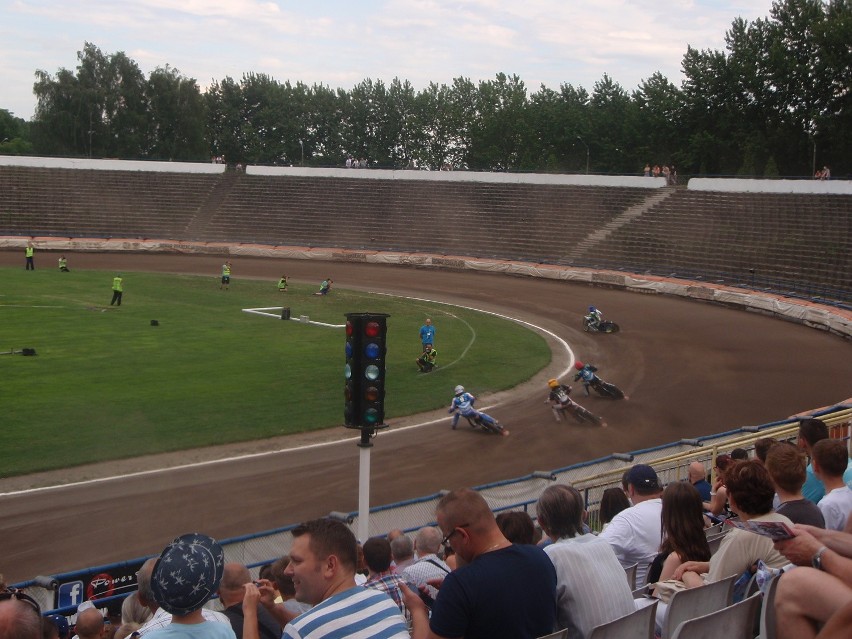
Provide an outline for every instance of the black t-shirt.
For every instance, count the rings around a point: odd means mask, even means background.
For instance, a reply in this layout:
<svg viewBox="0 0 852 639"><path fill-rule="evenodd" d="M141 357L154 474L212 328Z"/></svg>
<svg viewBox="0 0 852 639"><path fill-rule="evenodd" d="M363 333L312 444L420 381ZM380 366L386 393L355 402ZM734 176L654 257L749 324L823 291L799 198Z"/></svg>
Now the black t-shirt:
<svg viewBox="0 0 852 639"><path fill-rule="evenodd" d="M556 621L556 573L552 562L541 548L531 545L514 544L506 548L485 553L471 563L447 575L440 590L433 609L430 626L433 632L443 637L464 637L468 639L533 639L553 632Z"/></svg>

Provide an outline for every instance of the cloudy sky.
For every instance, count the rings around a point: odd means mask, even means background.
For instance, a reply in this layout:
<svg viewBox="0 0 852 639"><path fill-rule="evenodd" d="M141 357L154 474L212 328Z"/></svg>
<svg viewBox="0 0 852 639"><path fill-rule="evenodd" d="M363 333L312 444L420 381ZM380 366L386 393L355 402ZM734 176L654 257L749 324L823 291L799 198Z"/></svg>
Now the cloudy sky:
<svg viewBox="0 0 852 639"><path fill-rule="evenodd" d="M658 70L676 84L681 82L680 64L688 44L698 48L724 49L724 33L737 15L750 20L768 16L772 0L518 0L300 0L122 0L0 0L0 106L27 120L36 109L32 88L37 68L54 74L61 68L75 69L77 53L88 40L107 54L123 51L136 62L146 76L155 68L169 64L204 87L227 76L238 79L246 72L266 73L280 81L315 83L348 89L364 79L409 79L417 90L431 82L448 83L460 75L475 81L493 78L496 73L517 74L533 92L542 84L557 89L564 82L589 89L606 73L629 91Z"/></svg>

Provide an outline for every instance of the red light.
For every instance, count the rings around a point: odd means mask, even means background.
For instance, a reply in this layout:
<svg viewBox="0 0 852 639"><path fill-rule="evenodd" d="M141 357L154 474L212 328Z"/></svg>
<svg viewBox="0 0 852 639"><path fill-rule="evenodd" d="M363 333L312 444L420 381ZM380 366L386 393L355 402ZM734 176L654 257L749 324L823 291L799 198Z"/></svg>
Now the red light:
<svg viewBox="0 0 852 639"><path fill-rule="evenodd" d="M353 327L351 322L347 320L345 329L347 338L348 337L352 337L351 336L353 332Z"/></svg>
<svg viewBox="0 0 852 639"><path fill-rule="evenodd" d="M378 322L373 321L366 323L365 330L365 334L369 337L377 337L380 333L380 327Z"/></svg>

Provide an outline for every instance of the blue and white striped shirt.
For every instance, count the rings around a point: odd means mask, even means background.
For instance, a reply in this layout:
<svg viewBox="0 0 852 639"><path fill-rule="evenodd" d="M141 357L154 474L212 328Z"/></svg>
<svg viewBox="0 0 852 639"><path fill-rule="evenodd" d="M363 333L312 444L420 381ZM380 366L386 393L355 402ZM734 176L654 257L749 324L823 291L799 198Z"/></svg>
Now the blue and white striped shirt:
<svg viewBox="0 0 852 639"><path fill-rule="evenodd" d="M406 623L394 601L384 592L356 586L323 601L289 623L284 629L282 639L410 639Z"/></svg>

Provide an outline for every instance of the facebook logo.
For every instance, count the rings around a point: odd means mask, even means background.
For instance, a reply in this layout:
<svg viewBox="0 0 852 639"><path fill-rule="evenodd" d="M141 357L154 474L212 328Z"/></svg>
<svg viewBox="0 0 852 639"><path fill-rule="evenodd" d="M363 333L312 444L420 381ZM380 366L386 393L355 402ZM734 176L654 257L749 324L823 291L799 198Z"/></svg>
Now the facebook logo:
<svg viewBox="0 0 852 639"><path fill-rule="evenodd" d="M62 608L79 605L83 600L83 581L75 581L73 582L63 583L59 586L58 593L58 607Z"/></svg>

